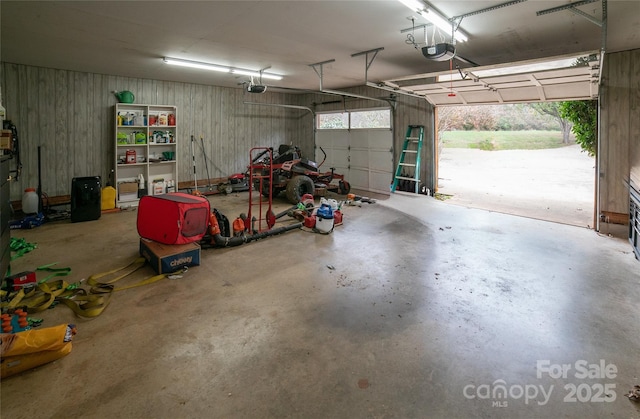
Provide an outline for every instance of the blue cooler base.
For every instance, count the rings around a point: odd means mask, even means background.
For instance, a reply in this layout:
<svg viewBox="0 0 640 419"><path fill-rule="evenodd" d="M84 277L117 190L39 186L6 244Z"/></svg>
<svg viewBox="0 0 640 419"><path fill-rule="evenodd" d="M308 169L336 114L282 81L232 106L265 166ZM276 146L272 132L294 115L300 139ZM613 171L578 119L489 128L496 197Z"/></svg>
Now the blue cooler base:
<svg viewBox="0 0 640 419"><path fill-rule="evenodd" d="M147 260L158 274L165 273L170 273L178 271L185 266L196 266L200 264L200 246L196 243L192 243L176 245L168 245L141 238L140 243L140 255Z"/></svg>

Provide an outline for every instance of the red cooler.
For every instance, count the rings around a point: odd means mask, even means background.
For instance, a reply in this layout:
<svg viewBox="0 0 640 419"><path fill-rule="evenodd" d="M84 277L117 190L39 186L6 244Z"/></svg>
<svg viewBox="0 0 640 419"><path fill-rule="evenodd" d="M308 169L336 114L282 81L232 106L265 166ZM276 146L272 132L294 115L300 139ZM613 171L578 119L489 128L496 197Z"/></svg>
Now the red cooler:
<svg viewBox="0 0 640 419"><path fill-rule="evenodd" d="M165 244L182 244L196 242L202 239L206 233L208 228L210 209L209 201L203 197L190 195L185 193L176 192L166 194L142 197L139 203L137 215L137 229L140 236L144 238Z"/></svg>

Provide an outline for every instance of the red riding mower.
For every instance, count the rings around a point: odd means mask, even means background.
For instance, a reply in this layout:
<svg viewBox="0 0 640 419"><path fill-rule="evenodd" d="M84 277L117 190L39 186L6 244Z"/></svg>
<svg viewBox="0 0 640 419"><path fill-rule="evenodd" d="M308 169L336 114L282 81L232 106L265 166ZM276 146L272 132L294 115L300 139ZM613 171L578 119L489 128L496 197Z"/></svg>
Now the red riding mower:
<svg viewBox="0 0 640 419"><path fill-rule="evenodd" d="M335 173L335 168L330 168L329 172L320 172L319 169L326 159L326 154L320 146L324 159L320 164L302 157L300 149L296 146L283 145L279 145L278 151L272 150L273 157L271 163L268 150L255 157L251 165L253 173L259 172L263 176L268 177L269 171L272 170L272 183L264 179L253 179L254 188L267 198L270 194L273 198L286 191L287 200L294 205L300 202L303 195L308 194L315 196L323 196L327 190L345 195L350 192L350 185L341 174Z"/></svg>

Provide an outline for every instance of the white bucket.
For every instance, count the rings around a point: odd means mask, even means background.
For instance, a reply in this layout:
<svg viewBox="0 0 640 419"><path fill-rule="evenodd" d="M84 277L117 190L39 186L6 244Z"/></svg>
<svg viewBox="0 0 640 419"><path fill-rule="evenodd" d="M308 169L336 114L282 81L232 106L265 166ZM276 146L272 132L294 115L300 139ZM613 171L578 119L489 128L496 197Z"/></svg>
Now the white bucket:
<svg viewBox="0 0 640 419"><path fill-rule="evenodd" d="M328 234L326 233L330 233L333 229L334 225L334 219L333 217L329 218L325 218L320 216L316 216L316 221L315 228L318 232Z"/></svg>
<svg viewBox="0 0 640 419"><path fill-rule="evenodd" d="M34 214L38 213L39 200L35 188L26 188L22 198L22 209L23 213L28 214Z"/></svg>

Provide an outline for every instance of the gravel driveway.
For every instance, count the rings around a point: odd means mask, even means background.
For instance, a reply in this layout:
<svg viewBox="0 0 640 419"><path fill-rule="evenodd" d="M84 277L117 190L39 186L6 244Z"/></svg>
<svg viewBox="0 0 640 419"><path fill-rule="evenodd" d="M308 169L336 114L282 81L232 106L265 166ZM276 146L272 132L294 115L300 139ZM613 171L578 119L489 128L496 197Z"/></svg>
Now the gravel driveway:
<svg viewBox="0 0 640 419"><path fill-rule="evenodd" d="M445 202L453 204L511 214L572 225L593 227L595 179L595 159L582 152L579 144L556 149L488 151L470 149L443 148L439 165L438 193L453 196Z"/></svg>

